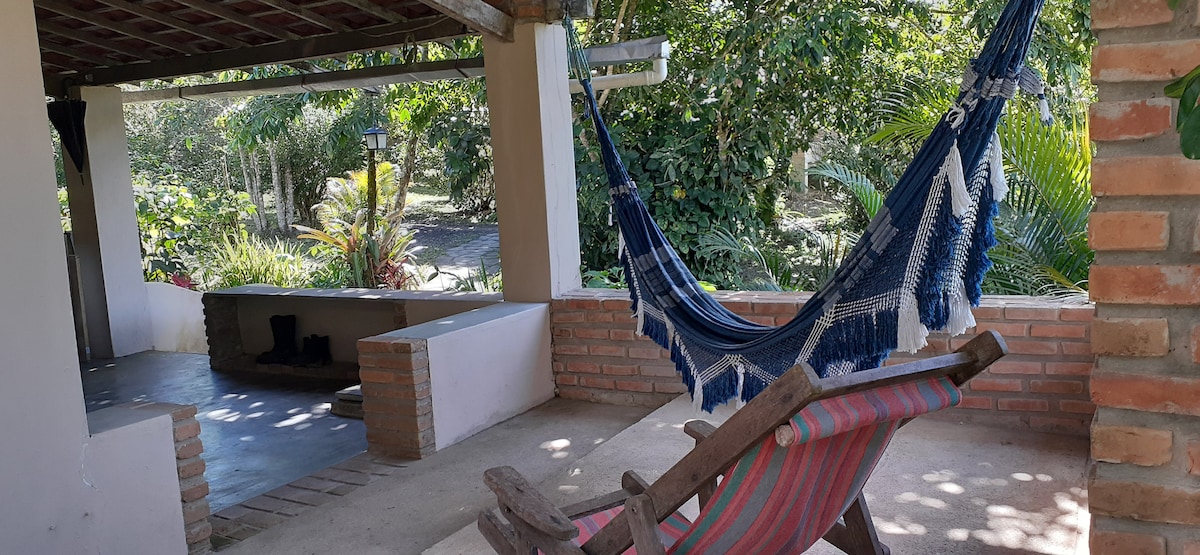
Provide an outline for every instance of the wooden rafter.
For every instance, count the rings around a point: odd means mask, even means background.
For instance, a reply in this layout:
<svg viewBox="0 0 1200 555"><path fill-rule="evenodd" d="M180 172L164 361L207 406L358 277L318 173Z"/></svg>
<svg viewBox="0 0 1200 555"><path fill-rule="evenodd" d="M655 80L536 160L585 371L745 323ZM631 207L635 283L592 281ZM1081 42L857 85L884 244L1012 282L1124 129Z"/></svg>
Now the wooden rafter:
<svg viewBox="0 0 1200 555"><path fill-rule="evenodd" d="M48 93L55 97L65 92L65 85L76 84L102 85L213 72L236 68L283 63L304 59L331 57L367 50L386 48L409 41L422 42L438 38L467 35L471 32L461 24L443 16L434 16L333 35L322 35L300 40L289 41L182 57L117 66L82 72L77 76L66 77L70 82L47 82Z"/></svg>
<svg viewBox="0 0 1200 555"><path fill-rule="evenodd" d="M370 0L341 0L341 3L352 7L381 19L389 23L393 22L404 21L408 19L400 14L372 3Z"/></svg>
<svg viewBox="0 0 1200 555"><path fill-rule="evenodd" d="M300 35L282 28L261 22L251 17L236 11L231 8L205 0L173 0L178 3L193 9L207 13L238 24L249 29L280 39L291 40L302 39Z"/></svg>
<svg viewBox="0 0 1200 555"><path fill-rule="evenodd" d="M509 42L513 41L513 18L507 14L481 0L420 0L420 2L460 22L480 31L485 32Z"/></svg>
<svg viewBox="0 0 1200 555"><path fill-rule="evenodd" d="M332 19L306 7L281 0L257 0L261 3L294 15L308 21L336 32L343 32L350 31L351 27L341 22Z"/></svg>
<svg viewBox="0 0 1200 555"><path fill-rule="evenodd" d="M185 31L193 35L214 41L228 47L235 47L246 46L246 43L226 34L220 33L183 20L171 15L155 11L140 5L124 0L97 0L102 3L165 25Z"/></svg>
<svg viewBox="0 0 1200 555"><path fill-rule="evenodd" d="M156 59L156 57L150 57L144 49L140 50L123 44L115 40L99 38L79 30L74 29L49 21L38 21L37 26L40 31L88 44L111 51L120 53L138 59Z"/></svg>
<svg viewBox="0 0 1200 555"><path fill-rule="evenodd" d="M125 35L187 54L200 53L198 49L189 45L162 39L154 34L142 30L130 23L115 21L96 14L82 11L74 8L59 0L34 0L34 4L38 7L94 25L112 30Z"/></svg>
<svg viewBox="0 0 1200 555"><path fill-rule="evenodd" d="M104 66L113 65L114 61L103 56L88 53L73 47L66 46L47 41L41 41L40 44L41 49L71 57L72 58Z"/></svg>

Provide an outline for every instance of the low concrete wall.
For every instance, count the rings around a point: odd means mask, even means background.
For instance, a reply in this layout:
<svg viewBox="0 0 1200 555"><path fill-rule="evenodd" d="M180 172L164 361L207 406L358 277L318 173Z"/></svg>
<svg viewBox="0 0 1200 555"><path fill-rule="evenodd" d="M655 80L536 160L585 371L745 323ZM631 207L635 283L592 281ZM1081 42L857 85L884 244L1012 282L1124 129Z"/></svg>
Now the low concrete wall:
<svg viewBox="0 0 1200 555"><path fill-rule="evenodd" d="M379 290L375 289L289 289L266 286L245 286L206 293L203 299L209 351L214 369L225 371L250 371L282 373L347 380L357 380L357 340L500 302L499 294ZM269 319L276 314L297 316L296 345L300 348L303 337L313 334L330 336L333 366L324 368L293 368L283 365L254 365L254 355L273 349L273 340Z"/></svg>
<svg viewBox="0 0 1200 555"><path fill-rule="evenodd" d="M158 351L207 354L207 345L204 324L202 293L167 283L147 282L145 286L152 327L153 349Z"/></svg>
<svg viewBox="0 0 1200 555"><path fill-rule="evenodd" d="M986 296L975 312L979 327L956 339L933 333L926 348L915 355L895 353L888 363L946 353L962 344L976 331L996 330L1007 339L1011 354L969 383L960 407L945 412L946 417L986 424L1086 435L1095 409L1089 398L1089 378L1093 363L1090 339L1090 321L1095 308L1089 305L1071 305L1051 300L1026 297ZM635 335L635 321L630 312L627 290L586 289L575 291L551 303L555 379L560 397L623 405L660 406L686 390L666 352L648 339ZM767 325L781 325L790 320L808 298L808 294L747 292L722 292L715 295L724 306L750 320Z"/></svg>
<svg viewBox="0 0 1200 555"><path fill-rule="evenodd" d="M404 457L425 457L554 397L548 305L539 303L501 303L359 341L364 418L371 453Z"/></svg>

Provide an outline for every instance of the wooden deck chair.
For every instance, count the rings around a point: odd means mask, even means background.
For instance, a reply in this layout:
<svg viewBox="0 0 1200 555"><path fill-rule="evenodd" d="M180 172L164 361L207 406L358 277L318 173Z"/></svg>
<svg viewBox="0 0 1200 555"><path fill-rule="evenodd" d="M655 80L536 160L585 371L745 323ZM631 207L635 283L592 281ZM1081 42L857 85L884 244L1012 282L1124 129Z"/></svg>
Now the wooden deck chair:
<svg viewBox="0 0 1200 555"><path fill-rule="evenodd" d="M884 555L890 551L878 541L861 490L895 431L914 416L956 405L961 397L959 387L1007 352L1003 339L991 331L980 334L953 354L819 380L806 364L792 368L718 428L702 421L691 421L684 429L698 441L695 447L651 486L632 472L626 472L619 491L558 510L510 466L486 470L484 480L497 496L500 511L481 511L477 525L498 554L527 555L537 549L549 555L617 555L633 546L639 554L800 554L822 538L851 555ZM693 496L698 496L702 511L694 523L675 512Z"/></svg>

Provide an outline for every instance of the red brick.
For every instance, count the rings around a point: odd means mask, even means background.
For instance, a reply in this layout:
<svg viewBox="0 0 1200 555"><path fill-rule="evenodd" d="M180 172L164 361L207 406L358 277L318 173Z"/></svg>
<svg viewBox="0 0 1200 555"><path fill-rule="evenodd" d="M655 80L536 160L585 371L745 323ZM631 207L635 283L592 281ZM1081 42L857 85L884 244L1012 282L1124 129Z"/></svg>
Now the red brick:
<svg viewBox="0 0 1200 555"><path fill-rule="evenodd" d="M553 349L555 354L562 355L570 355L574 356L581 355L588 355L588 350L586 345L563 344L559 343L560 344L555 344Z"/></svg>
<svg viewBox="0 0 1200 555"><path fill-rule="evenodd" d="M1129 426L1110 426L1096 424L1091 429L1091 445L1092 455L1096 460L1112 463L1129 463L1141 466L1160 466L1171 461L1172 453L1173 435L1171 431Z"/></svg>
<svg viewBox="0 0 1200 555"><path fill-rule="evenodd" d="M1188 457L1187 470L1189 474L1193 475L1200 476L1200 441L1190 441L1187 447L1187 453Z"/></svg>
<svg viewBox="0 0 1200 555"><path fill-rule="evenodd" d="M196 417L197 412L197 407L194 405L181 405L171 411L172 420L176 422Z"/></svg>
<svg viewBox="0 0 1200 555"><path fill-rule="evenodd" d="M200 456L195 456L190 458L182 460L177 460L177 475L182 480L203 475L206 469L206 463Z"/></svg>
<svg viewBox="0 0 1200 555"><path fill-rule="evenodd" d="M679 394L686 393L687 389L686 385L679 381L673 381L669 382L654 382L654 391L658 393Z"/></svg>
<svg viewBox="0 0 1200 555"><path fill-rule="evenodd" d="M1034 380L1030 382L1030 391L1034 393L1063 394L1077 394L1083 392L1083 384L1081 381L1063 380Z"/></svg>
<svg viewBox="0 0 1200 555"><path fill-rule="evenodd" d="M558 326L554 326L552 329L552 337L557 338L566 338L568 339L574 337L573 328L570 328Z"/></svg>
<svg viewBox="0 0 1200 555"><path fill-rule="evenodd" d="M1168 245L1170 229L1168 212L1095 212L1091 214L1088 227L1089 245L1097 251L1165 251Z"/></svg>
<svg viewBox="0 0 1200 555"><path fill-rule="evenodd" d="M602 308L606 311L616 311L631 312L631 302L627 297L622 299L606 299L602 301Z"/></svg>
<svg viewBox="0 0 1200 555"><path fill-rule="evenodd" d="M980 306L972 309L973 314L977 321L992 320L1004 320L1004 308L995 306Z"/></svg>
<svg viewBox="0 0 1200 555"><path fill-rule="evenodd" d="M360 367L384 368L388 369L406 371L429 368L428 352L415 352L413 353L389 354L360 354L358 358Z"/></svg>
<svg viewBox="0 0 1200 555"><path fill-rule="evenodd" d="M1005 338L1016 337L1022 337L1028 335L1028 324L1020 323L990 322L979 322L975 329L974 333L980 333L990 330L995 331L1000 334Z"/></svg>
<svg viewBox="0 0 1200 555"><path fill-rule="evenodd" d="M1094 306L1088 305L1086 306L1065 306L1060 308L1060 320L1065 321L1090 322L1094 316L1095 310Z"/></svg>
<svg viewBox="0 0 1200 555"><path fill-rule="evenodd" d="M629 330L624 330L614 329L609 331L609 339L616 341L635 341L638 337L635 331Z"/></svg>
<svg viewBox="0 0 1200 555"><path fill-rule="evenodd" d="M1078 414L1093 415L1095 412L1096 408L1093 403L1086 401L1064 399L1058 401L1059 410L1063 412Z"/></svg>
<svg viewBox="0 0 1200 555"><path fill-rule="evenodd" d="M1200 364L1200 324L1193 327L1191 334L1191 341L1190 345L1192 353L1192 359L1195 364Z"/></svg>
<svg viewBox="0 0 1200 555"><path fill-rule="evenodd" d="M1099 355L1141 357L1156 357L1168 354L1170 346L1168 321L1164 318L1137 319L1131 318L1098 319L1092 322L1092 342L1093 352Z"/></svg>
<svg viewBox="0 0 1200 555"><path fill-rule="evenodd" d="M361 353L410 353L427 351L427 341L423 339L407 338L394 338L384 335L371 338L360 339L357 343L357 350Z"/></svg>
<svg viewBox="0 0 1200 555"><path fill-rule="evenodd" d="M609 323L619 321L612 312L591 311L586 313L584 317L587 323ZM623 320L631 322L628 312L625 311Z"/></svg>
<svg viewBox="0 0 1200 555"><path fill-rule="evenodd" d="M1093 265L1090 279L1091 297L1101 303L1124 304L1178 305L1200 305L1200 265Z"/></svg>
<svg viewBox="0 0 1200 555"><path fill-rule="evenodd" d="M199 436L201 430L200 425L194 418L182 421L176 422L173 427L174 441L178 442L187 439Z"/></svg>
<svg viewBox="0 0 1200 555"><path fill-rule="evenodd" d="M185 542L190 546L189 553L209 553L209 544L208 539L212 536L212 524L206 519L185 525ZM193 544L200 544L199 548Z"/></svg>
<svg viewBox="0 0 1200 555"><path fill-rule="evenodd" d="M578 376L572 375L560 374L555 376L555 381L556 385L565 386L573 386L578 385Z"/></svg>
<svg viewBox="0 0 1200 555"><path fill-rule="evenodd" d="M580 383L583 387L603 389L613 389L614 385L614 380L608 378L604 378L588 376L581 377Z"/></svg>
<svg viewBox="0 0 1200 555"><path fill-rule="evenodd" d="M1120 28L1129 28L1170 23L1173 19L1174 13L1163 0L1093 0L1091 4L1091 30L1098 30Z"/></svg>
<svg viewBox="0 0 1200 555"><path fill-rule="evenodd" d="M625 347L614 345L589 345L588 350L590 355L602 356L625 357Z"/></svg>
<svg viewBox="0 0 1200 555"><path fill-rule="evenodd" d="M615 385L617 390L643 392L654 392L654 382L627 380L616 380Z"/></svg>
<svg viewBox="0 0 1200 555"><path fill-rule="evenodd" d="M1145 139L1162 135L1173 129L1170 100L1165 98L1143 100L1102 102L1092 104L1090 126L1092 141L1116 141Z"/></svg>
<svg viewBox="0 0 1200 555"><path fill-rule="evenodd" d="M602 308L602 302L597 299L569 299L567 302L567 308L574 310L598 310Z"/></svg>
<svg viewBox="0 0 1200 555"><path fill-rule="evenodd" d="M189 502L182 505L185 525L207 519L210 514L210 508L207 499L200 499L200 500Z"/></svg>
<svg viewBox="0 0 1200 555"><path fill-rule="evenodd" d="M1188 160L1179 156L1151 156L1149 157L1128 157L1104 159L1097 159L1093 162L1092 191L1096 197L1117 196L1144 196L1189 195L1200 194L1200 162ZM1190 67L1195 67L1194 60Z"/></svg>
<svg viewBox="0 0 1200 555"><path fill-rule="evenodd" d="M1084 324L1030 325L1030 336L1035 337L1058 338L1086 338L1089 326Z"/></svg>
<svg viewBox="0 0 1200 555"><path fill-rule="evenodd" d="M993 399L985 397L964 396L961 401L957 406L957 408L970 409L991 410L993 407Z"/></svg>
<svg viewBox="0 0 1200 555"><path fill-rule="evenodd" d="M753 312L753 307L752 303L745 301L724 301L719 304L721 304L730 311L740 315L749 314Z"/></svg>
<svg viewBox="0 0 1200 555"><path fill-rule="evenodd" d="M1045 373L1048 375L1061 375L1084 376L1090 375L1093 369L1093 363L1089 362L1048 362L1045 366Z"/></svg>
<svg viewBox="0 0 1200 555"><path fill-rule="evenodd" d="M1005 307L1005 318L1009 320L1036 320L1055 321L1059 319L1059 312L1057 308L1010 307Z"/></svg>
<svg viewBox="0 0 1200 555"><path fill-rule="evenodd" d="M1173 41L1100 45L1093 48L1092 69L1093 80L1097 82L1114 83L1134 81L1143 82L1165 81L1174 80L1195 68L1197 59L1200 59L1200 40L1179 40Z"/></svg>
<svg viewBox="0 0 1200 555"><path fill-rule="evenodd" d="M1005 340L1011 354L1046 355L1053 355L1058 354L1058 341L1021 340Z"/></svg>
<svg viewBox="0 0 1200 555"><path fill-rule="evenodd" d="M1145 375L1102 373L1092 374L1091 381L1092 400L1099 406L1130 409L1173 414L1200 416L1200 379Z"/></svg>
<svg viewBox="0 0 1200 555"><path fill-rule="evenodd" d="M574 336L583 339L608 339L610 330L606 328L581 328L574 328Z"/></svg>
<svg viewBox="0 0 1200 555"><path fill-rule="evenodd" d="M210 487L207 481L200 480L197 484L182 490L181 493L181 501L186 502L194 501L207 496L210 491Z"/></svg>
<svg viewBox="0 0 1200 555"><path fill-rule="evenodd" d="M1091 533L1089 544L1091 555L1166 555L1166 543L1163 536L1096 530Z"/></svg>
<svg viewBox="0 0 1200 555"><path fill-rule="evenodd" d="M757 314L788 315L794 315L799 309L797 305L791 302L766 302L760 301L753 304L753 313Z"/></svg>
<svg viewBox="0 0 1200 555"><path fill-rule="evenodd" d="M662 349L657 347L651 348L635 348L631 347L627 349L629 358L644 359L656 359L660 358L663 351Z"/></svg>
<svg viewBox="0 0 1200 555"><path fill-rule="evenodd" d="M397 374L396 372L384 370L376 370L368 368L360 368L359 373L360 381L374 383L385 384L394 382Z"/></svg>
<svg viewBox="0 0 1200 555"><path fill-rule="evenodd" d="M674 366L669 364L647 364L639 366L639 375L647 377L669 377L674 378L678 376L678 373Z"/></svg>
<svg viewBox="0 0 1200 555"><path fill-rule="evenodd" d="M971 391L1013 392L1019 392L1023 390L1023 381L1019 379L1007 379L987 378L977 377L969 382Z"/></svg>
<svg viewBox="0 0 1200 555"><path fill-rule="evenodd" d="M1122 482L1104 479L1093 479L1088 486L1089 507L1093 515L1148 521L1192 525L1200 525L1200 489L1164 486L1133 482Z"/></svg>
<svg viewBox="0 0 1200 555"><path fill-rule="evenodd" d="M581 323L585 321L585 317L583 312L563 311L556 311L551 314L551 323Z"/></svg>
<svg viewBox="0 0 1200 555"><path fill-rule="evenodd" d="M639 370L637 366L627 365L606 365L608 364L602 366L602 371L604 375L623 376L628 376L637 375Z"/></svg>
<svg viewBox="0 0 1200 555"><path fill-rule="evenodd" d="M203 451L203 444L201 439L197 437L178 442L176 445L176 455L178 460L184 460L199 456Z"/></svg>
<svg viewBox="0 0 1200 555"><path fill-rule="evenodd" d="M1022 375L1036 375L1042 373L1042 363L1038 362L1022 361L1002 361L991 364L987 371L992 374L997 375L1019 374Z"/></svg>
<svg viewBox="0 0 1200 555"><path fill-rule="evenodd" d="M997 408L1002 411L1033 411L1044 412L1049 410L1049 405L1047 400L1043 399L999 399L997 402Z"/></svg>
<svg viewBox="0 0 1200 555"><path fill-rule="evenodd" d="M567 371L575 373L597 374L601 373L601 368L599 364L587 362L568 362L566 366Z"/></svg>
<svg viewBox="0 0 1200 555"><path fill-rule="evenodd" d="M775 326L775 318L770 316L756 315L751 315L749 316L745 316L746 320L759 324L769 326Z"/></svg>
<svg viewBox="0 0 1200 555"><path fill-rule="evenodd" d="M1200 541L1194 541L1188 543L1184 545L1183 555L1200 555Z"/></svg>

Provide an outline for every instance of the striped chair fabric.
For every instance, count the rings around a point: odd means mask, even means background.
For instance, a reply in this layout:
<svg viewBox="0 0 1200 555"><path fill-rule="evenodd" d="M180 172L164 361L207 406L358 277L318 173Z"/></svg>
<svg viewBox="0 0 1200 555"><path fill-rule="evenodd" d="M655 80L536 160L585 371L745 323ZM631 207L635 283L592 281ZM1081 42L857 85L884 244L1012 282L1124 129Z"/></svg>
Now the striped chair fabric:
<svg viewBox="0 0 1200 555"><path fill-rule="evenodd" d="M853 503L900 423L905 419L953 406L961 400L960 391L949 378L944 377L879 388L814 402L792 418L790 424L797 437L797 445L780 447L772 434L740 460L724 477L710 502L693 524L677 512L658 526L659 537L670 554L800 554L821 538ZM577 541L580 546L623 509L619 507L574 521L581 533Z"/></svg>

